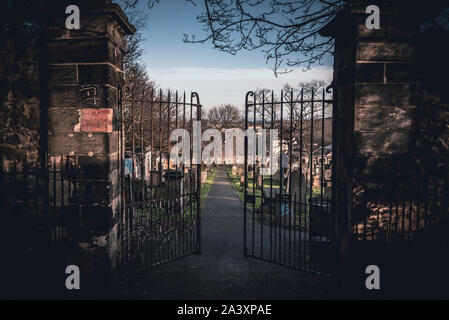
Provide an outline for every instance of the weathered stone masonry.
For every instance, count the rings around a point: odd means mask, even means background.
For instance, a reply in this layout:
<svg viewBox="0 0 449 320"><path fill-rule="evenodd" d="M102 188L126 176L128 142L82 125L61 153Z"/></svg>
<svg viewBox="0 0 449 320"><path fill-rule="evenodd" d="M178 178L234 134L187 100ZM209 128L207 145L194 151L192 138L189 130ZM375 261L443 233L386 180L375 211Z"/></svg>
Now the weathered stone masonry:
<svg viewBox="0 0 449 320"><path fill-rule="evenodd" d="M448 48L443 44L449 32L419 32L421 13L415 8L383 1L377 1L381 14L380 30L368 30L365 25L365 5L349 0L349 6L321 31L322 35L335 37L334 68L334 95L336 99L333 153L334 157L334 191L337 241L343 264L350 247L352 227L366 215L366 203L371 200L376 201L389 196L388 186L398 174L397 163L419 156L440 159L441 168L447 167L447 143L448 128L443 128L442 123L448 120L448 98L444 83L448 85L448 77L443 74L449 70L447 60ZM447 170L441 170L441 174L447 174Z"/></svg>
<svg viewBox="0 0 449 320"><path fill-rule="evenodd" d="M109 1L71 1L80 7L81 17L81 30L69 30L65 28L65 18L64 11L52 12L48 33L48 61L49 65L48 86L48 143L50 162L59 160L60 155L76 156L83 172L83 183L82 234L81 247L103 265L109 265L113 271L118 263L119 256L118 235L120 205L119 156L119 127L114 119L118 118L118 88L123 75L123 39L125 35L134 33L135 29L129 22L119 7ZM83 272L106 272L97 265Z"/></svg>

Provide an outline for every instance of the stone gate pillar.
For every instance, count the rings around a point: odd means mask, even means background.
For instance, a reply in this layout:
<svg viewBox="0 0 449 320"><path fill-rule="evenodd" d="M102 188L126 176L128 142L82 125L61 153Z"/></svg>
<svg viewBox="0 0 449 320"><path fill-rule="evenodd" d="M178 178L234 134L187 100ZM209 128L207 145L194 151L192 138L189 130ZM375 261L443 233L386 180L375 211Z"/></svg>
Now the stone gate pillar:
<svg viewBox="0 0 449 320"><path fill-rule="evenodd" d="M421 12L415 8L410 8L405 2L397 1L348 1L348 6L320 31L321 35L335 37L334 68L334 96L337 101L334 110L335 125L334 130L333 158L334 168L333 196L336 221L337 249L341 254L337 269L344 273L347 269L345 263L350 248L352 225L357 218L355 208L362 206L366 196L371 189L382 188L382 179L388 178L390 173L397 169L391 166L395 159L409 156L414 150L415 111L417 103L417 95L416 38L419 20L415 16ZM365 24L368 15L365 11L366 7L372 4L380 8L380 29L368 29Z"/></svg>
<svg viewBox="0 0 449 320"><path fill-rule="evenodd" d="M106 279L109 270L114 270L118 262L118 228L120 204L120 191L118 157L119 153L119 127L114 121L118 114L118 86L123 74L123 37L135 32L135 28L131 25L119 6L107 0L60 1L49 13L48 40L48 148L50 162L57 161L60 156L73 156L77 158L83 175L83 194L81 215L82 227L82 237L80 245L84 258L80 267L85 286L92 279ZM65 26L66 15L65 8L68 4L79 5L81 21L79 30L68 30Z"/></svg>

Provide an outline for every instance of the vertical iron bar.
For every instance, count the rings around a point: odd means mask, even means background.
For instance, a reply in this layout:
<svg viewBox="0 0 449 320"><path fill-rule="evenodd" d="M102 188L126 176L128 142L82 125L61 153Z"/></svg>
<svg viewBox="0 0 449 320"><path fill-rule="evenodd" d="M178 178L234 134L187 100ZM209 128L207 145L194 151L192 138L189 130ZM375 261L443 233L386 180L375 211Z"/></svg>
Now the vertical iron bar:
<svg viewBox="0 0 449 320"><path fill-rule="evenodd" d="M406 204L406 193L405 191L406 187L404 181L403 183L403 178L404 180L406 179L403 175L402 169L403 170L404 170L403 165L405 164L401 161L400 181L401 185L401 189L402 207L402 213L401 232L401 237L404 241L406 235L405 228Z"/></svg>
<svg viewBox="0 0 449 320"><path fill-rule="evenodd" d="M263 247L263 233L265 220L264 213L264 204L265 200L264 193L264 177L261 173L265 173L263 169L265 161L266 140L265 142L266 135L264 129L265 121L264 117L265 117L264 111L265 107L265 93L262 89L262 119L261 136L261 140L263 144L261 143L262 148L259 152L261 155L261 163L260 167L261 182L260 190L261 194L261 202L260 206L261 216L260 230L261 234L261 258L264 258ZM254 112L256 112L257 95L255 93L254 98Z"/></svg>
<svg viewBox="0 0 449 320"><path fill-rule="evenodd" d="M201 164L202 160L200 156L200 159L196 159L198 160L197 169L197 177L198 175L197 184L197 192L196 196L197 206L196 218L197 236L197 254L201 254L201 174L202 166ZM193 93L196 98L197 118L197 120L201 122L201 106L199 97L197 93ZM201 138L200 140L200 145L201 143ZM201 148L201 144L199 147Z"/></svg>
<svg viewBox="0 0 449 320"><path fill-rule="evenodd" d="M56 204L57 194L56 185L57 181L56 164L56 157L53 157L53 202L52 227L52 232L54 236L53 240L57 240L57 226L56 221L57 223L57 211Z"/></svg>
<svg viewBox="0 0 449 320"><path fill-rule="evenodd" d="M154 132L154 87L151 91L150 106L151 128L150 135L151 133L150 160L150 221L149 232L148 237L149 237L148 241L150 242L150 266L152 266L154 257L153 255L154 251L154 240L156 233L153 229L153 217L154 195L154 185L153 176L154 172L153 170L154 148L153 149L154 144L154 140L153 136Z"/></svg>
<svg viewBox="0 0 449 320"><path fill-rule="evenodd" d="M310 233L312 218L311 219L312 213L313 190L313 140L314 136L313 133L314 125L313 121L314 109L314 89L312 86L311 97L311 104L310 127L310 146L309 163L310 169L309 167L310 172L309 191L309 223L306 224L309 225L309 233L308 240L309 252L308 256L310 257L311 243L311 237ZM310 270L311 266L311 263L309 259L308 269Z"/></svg>
<svg viewBox="0 0 449 320"><path fill-rule="evenodd" d="M180 182L180 180L178 183L178 161L176 161L176 183L175 188L176 202L175 200L176 206L176 214L175 218L176 222L175 231L176 238L175 239L175 256L178 257L180 256L179 251L180 253L179 240L179 216L181 212L181 210L179 206L180 203L178 195L178 191L176 190L181 187ZM178 90L176 90L175 99L175 129L178 129L178 98L179 100L178 94ZM181 196L182 192L180 189L179 190L179 196Z"/></svg>
<svg viewBox="0 0 449 320"><path fill-rule="evenodd" d="M144 159L145 161L144 152L144 132L143 128L144 122L144 107L145 91L145 87L142 91L141 112L141 121L140 125L141 133L141 161L140 165L141 169L140 174L141 189L142 193L141 198L141 209L140 216L139 220L140 220L139 228L142 229L143 225L142 220L145 214L146 217L145 187L144 172ZM146 232L142 232L142 230L139 231L142 233L141 242L141 247L142 265L145 265L145 259L144 261L145 252L143 249L145 244L144 239Z"/></svg>
<svg viewBox="0 0 449 320"><path fill-rule="evenodd" d="M186 234L185 211L186 207L185 205L186 197L185 193L186 189L183 181L182 201L183 199L182 222L182 232L183 230L182 237L182 253L184 254L186 251ZM183 95L183 129L185 129L186 113L186 95L184 90ZM183 176L185 175L185 165L184 160L182 164ZM185 182L187 182L187 179L184 179ZM190 136L189 138L189 143L190 141Z"/></svg>
<svg viewBox="0 0 449 320"><path fill-rule="evenodd" d="M168 89L167 100L167 112L166 110L167 118L167 140L166 161L167 165L166 176L166 188L165 211L166 221L164 222L166 225L168 230L171 230L172 226L171 212L170 181L171 180L170 173L170 161L169 157L170 141L170 107L171 93ZM167 260L170 260L171 250L171 246L172 242L169 234L168 236L170 238L168 239L166 256Z"/></svg>
<svg viewBox="0 0 449 320"><path fill-rule="evenodd" d="M317 214L317 231L319 235L320 241L321 243L322 239L322 235L324 233L320 230L322 223L320 223L321 218L320 215L323 209L323 199L324 193L323 195L324 181L324 146L325 148L324 141L325 137L324 136L325 132L324 128L325 124L325 90L323 87L322 98L322 112L321 116L322 120L321 127L321 163L320 190L320 195L321 199L320 206L321 206L320 210L320 214Z"/></svg>
<svg viewBox="0 0 449 320"><path fill-rule="evenodd" d="M163 169L162 164L162 109L162 99L163 101L162 93L162 88L159 91L159 118L158 129L159 139L158 152L159 156L158 175L158 183L159 181L157 200L158 204L157 208L158 216L158 224L159 224L158 228L160 233L159 236L162 240L161 239L162 243L165 243L165 227L163 224L163 207L162 209L163 203L162 194L162 190L163 185L162 180ZM162 262L163 256L163 251L161 254L161 245L159 245L157 249L158 253L158 263Z"/></svg>
<svg viewBox="0 0 449 320"><path fill-rule="evenodd" d="M283 130L283 90L281 90L280 113L280 155L279 159L280 183L279 202L280 210L278 219L279 221L278 231L279 241L278 245L279 247L279 262L282 263L282 230L283 232L282 222L283 212L282 214L283 202L283 189L284 185L283 180L284 176L283 167Z"/></svg>
<svg viewBox="0 0 449 320"><path fill-rule="evenodd" d="M255 98L256 100L256 95L254 95L253 102L254 100L253 119L254 123L253 124L254 131L253 150L253 163L252 178L253 188L252 188L254 200L252 213L252 254L254 257L255 241L255 217L256 195L256 185L257 181L255 181L257 164L256 163L256 150L257 146L256 135L256 103Z"/></svg>
<svg viewBox="0 0 449 320"><path fill-rule="evenodd" d="M131 121L132 128L131 126L132 142L132 148L131 152L132 152L131 158L132 166L132 170L130 182L130 193L131 201L130 199L131 205L130 225L131 231L131 244L133 252L133 257L134 259L136 237L135 236L135 224L134 220L135 210L134 186L135 178L135 136L134 128L135 124L134 113L134 88L132 88L131 99L132 99L131 106Z"/></svg>
<svg viewBox="0 0 449 320"><path fill-rule="evenodd" d="M120 254L120 262L123 263L125 262L124 257L126 250L124 239L125 234L124 231L124 193L123 186L124 188L123 177L123 149L123 112L123 84L120 84L118 92L118 106L119 116L118 127L119 131L118 136L118 147L117 162L118 166L119 178L120 188L119 186L120 194L120 206L119 229L120 245L121 249ZM74 188L75 191L75 185Z"/></svg>
<svg viewBox="0 0 449 320"><path fill-rule="evenodd" d="M416 233L419 233L419 224L421 204L420 198L422 193L421 190L422 169L422 167L420 166L418 166L417 170L416 193L417 205L416 224Z"/></svg>
<svg viewBox="0 0 449 320"><path fill-rule="evenodd" d="M303 114L304 108L303 93L304 89L302 87L301 91L300 110L300 147L299 168L300 172L299 185L299 241L298 239L299 245L299 263L303 268L306 260L304 260L305 254L303 254L305 251L305 247L306 246L302 247L303 243L302 238L302 213L303 205L302 201L304 200L304 213L306 210L306 201L305 196L306 192L304 192L304 199L301 198L302 193L303 159ZM303 187L306 188L306 186Z"/></svg>
<svg viewBox="0 0 449 320"><path fill-rule="evenodd" d="M414 188L412 187L416 182L417 181L413 181L414 176L412 172L417 172L416 169L411 167L411 160L407 161L407 162L409 166L408 171L410 173L408 177L409 179L408 187L409 189L408 193L410 198L409 203L409 233L408 238L409 236L409 242L412 238L413 220L413 199L415 199Z"/></svg>
<svg viewBox="0 0 449 320"><path fill-rule="evenodd" d="M247 218L247 168L248 146L248 138L246 134L244 137L244 187L243 185L244 191L244 198L243 229L243 255L246 259L247 255L247 242L246 238L247 228L247 224L246 226L247 221L246 216ZM249 108L248 99L249 95L254 95L251 91L246 94L245 101L245 132L248 128L248 106ZM237 159L237 154L236 157Z"/></svg>
<svg viewBox="0 0 449 320"><path fill-rule="evenodd" d="M289 265L291 265L291 227L292 213L291 215L292 209L292 182L291 184L292 178L293 169L292 166L292 153L293 125L293 110L294 106L293 99L293 89L291 89L290 100L290 121L289 144L289 175L288 179L289 187L289 202L288 219L289 221L288 226L289 230L288 243L289 243L288 248L289 256L288 261L289 259ZM294 215L296 213L293 213L293 217Z"/></svg>
<svg viewBox="0 0 449 320"><path fill-rule="evenodd" d="M273 212L273 177L274 179L273 168L274 150L272 141L274 137L270 134L270 260L273 260L273 225L272 220ZM274 120L274 93L272 90L271 95L271 129L275 129ZM274 201L275 207L275 217L276 215L276 201ZM274 249L274 258L276 255L276 249ZM275 229L276 227L276 216L275 218ZM274 236L276 239L276 234Z"/></svg>
<svg viewBox="0 0 449 320"><path fill-rule="evenodd" d="M189 232L189 253L191 253L193 249L193 226L194 228L193 221L193 210L192 206L193 198L193 193L195 189L192 179L193 174L193 114L192 95L190 95L190 164L189 162L190 169L189 173L190 177L190 182L189 199L190 197L189 205L190 213L189 224L191 224L192 228ZM196 179L197 179L201 177L196 177Z"/></svg>

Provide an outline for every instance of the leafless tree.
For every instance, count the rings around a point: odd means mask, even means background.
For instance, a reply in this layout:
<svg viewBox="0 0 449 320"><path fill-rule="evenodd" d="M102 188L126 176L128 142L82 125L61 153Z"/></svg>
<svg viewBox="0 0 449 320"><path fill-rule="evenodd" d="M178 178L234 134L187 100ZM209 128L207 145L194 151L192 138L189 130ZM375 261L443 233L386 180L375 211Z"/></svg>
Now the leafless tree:
<svg viewBox="0 0 449 320"><path fill-rule="evenodd" d="M283 119L290 119L290 114L292 119L299 119L301 116L301 107L300 102L302 97L303 102L302 113L302 118L310 118L311 110L311 104L312 92L313 90L314 99L318 100L322 98L322 94L327 84L321 80L313 80L309 82L301 82L294 86L287 84L285 84L281 93L282 99L278 96L272 90L264 88L258 88L255 92L255 100L257 104L255 108L257 114L257 118L264 116L266 123L270 123L273 118L273 122L280 120L281 106L281 102L283 102ZM314 116L316 116L322 105L314 104ZM254 100L250 100L249 103L252 104ZM263 103L263 111L262 108L262 101Z"/></svg>
<svg viewBox="0 0 449 320"><path fill-rule="evenodd" d="M333 39L319 37L318 31L334 17L344 6L344 1L338 0L299 0L295 1L277 0L268 1L258 0L204 0L205 11L196 19L203 25L208 34L203 38L198 39L192 35L184 35L184 41L190 43L204 43L210 41L215 48L235 55L240 50L251 50L260 49L264 51L267 62L273 62L275 74L287 72L293 67L302 66L309 67L313 64L321 61L325 55L333 50ZM282 71L280 67L285 67Z"/></svg>
<svg viewBox="0 0 449 320"><path fill-rule="evenodd" d="M201 38L191 34L184 34L184 42L189 43L204 43L211 42L215 49L234 54L241 50L262 50L265 54L266 61L272 63L275 74L288 72L297 67L303 67L307 70L312 64L320 63L325 56L333 51L334 43L333 38L324 38L319 35L319 30L347 5L355 5L359 3L370 4L369 1L361 0L185 0L195 6L200 5L203 12L197 17L197 21L202 25L207 34ZM410 10L420 13L420 22L449 28L449 14L447 0L434 0L424 4L419 1L413 2L405 0L383 0L389 3L393 2L400 7L406 7ZM149 8L157 4L160 0L120 0L129 2L133 7L137 7L140 1L146 1Z"/></svg>
<svg viewBox="0 0 449 320"><path fill-rule="evenodd" d="M263 121L264 128L276 128L280 134L282 125L282 138L283 144L292 148L293 161L297 160L300 150L302 150L303 155L310 154L310 144L312 139L311 132L312 122L313 124L313 149L321 147L322 131L321 129L324 124L325 131L324 140L326 146L331 142L331 121L325 119L330 116L332 111L329 106L329 104L325 104L325 112L323 120L323 92L325 92L325 99L329 97L325 91L326 87L326 83L321 80L313 80L309 82L300 82L296 86L292 86L285 84L280 96L275 94L272 90L262 88L255 91L255 100L250 98L249 104L249 116L250 126L254 125L254 115L256 120L255 125L261 127ZM312 109L312 91L314 101ZM256 106L250 106L256 101ZM312 111L313 109L313 122L311 121L312 117Z"/></svg>
<svg viewBox="0 0 449 320"><path fill-rule="evenodd" d="M224 129L239 127L242 125L242 120L243 120L241 112L238 108L233 105L229 104L223 105L214 107L208 111L207 118L209 125L215 128Z"/></svg>
<svg viewBox="0 0 449 320"><path fill-rule="evenodd" d="M125 37L123 45L124 55L123 60L124 80L129 90L122 90L124 100L132 99L149 101L157 96L157 85L155 81L151 79L145 65L141 60L143 52L142 44L143 42L142 32L146 29L147 22L149 18L149 11L141 8L143 4L136 0L118 0L117 2L126 14L131 23L139 30L134 34ZM158 121L151 123L149 113L149 103L144 104L144 109L141 103L128 103L123 103L124 116L123 121L126 140L126 146L128 149L132 148L133 132L135 144L140 147L143 136L144 140L144 147L150 143L151 139L147 132L157 131L159 123ZM157 121L159 109L156 109L154 116ZM151 8L150 3L147 7ZM142 128L144 133L142 136ZM144 121L141 121L142 117Z"/></svg>
<svg viewBox="0 0 449 320"><path fill-rule="evenodd" d="M204 8L203 13L196 18L203 26L207 33L205 37L197 39L194 35L184 35L184 41L190 43L200 43L211 42L216 49L233 54L241 50L250 50L261 49L265 54L266 62L272 62L275 74L289 72L295 67L301 66L307 69L313 64L320 63L325 56L333 51L335 41L331 38L324 38L319 35L319 30L347 5L370 5L370 1L360 0L273 0L269 1L259 0L203 0ZM425 22L429 24L437 24L441 27L449 28L449 14L447 0L435 0L425 4L421 1L390 0L384 1L400 8L404 7L408 10L419 13L420 22ZM194 4L194 0L188 0Z"/></svg>
<svg viewBox="0 0 449 320"><path fill-rule="evenodd" d="M326 82L321 80L313 80L309 82L299 82L295 88L286 83L283 90L285 106L288 122L285 132L285 138L288 142L290 135L290 130L293 141L299 141L302 139L304 148L310 148L311 128L313 123L313 130L314 144L317 144L317 147L321 147L321 139L324 139L325 146L331 142L329 135L331 131L331 122L329 118L332 114L332 105L323 101L330 98L326 90ZM324 126L325 132L324 138L322 136L322 126Z"/></svg>

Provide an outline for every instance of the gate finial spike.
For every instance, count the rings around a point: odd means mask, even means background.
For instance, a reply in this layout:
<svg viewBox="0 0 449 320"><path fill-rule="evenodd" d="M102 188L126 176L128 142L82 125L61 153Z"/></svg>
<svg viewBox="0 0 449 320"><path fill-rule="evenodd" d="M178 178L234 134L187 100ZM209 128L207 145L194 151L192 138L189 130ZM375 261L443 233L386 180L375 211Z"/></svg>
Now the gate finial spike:
<svg viewBox="0 0 449 320"><path fill-rule="evenodd" d="M191 97L192 101L195 96L197 103L198 106L201 106L200 101L199 94L196 92L191 92Z"/></svg>
<svg viewBox="0 0 449 320"><path fill-rule="evenodd" d="M245 106L249 105L248 104L249 96L254 96L254 91L249 91L246 93L245 100Z"/></svg>
<svg viewBox="0 0 449 320"><path fill-rule="evenodd" d="M335 89L334 88L335 83L333 80L330 85L326 87L326 91L327 93L331 93L331 90Z"/></svg>

